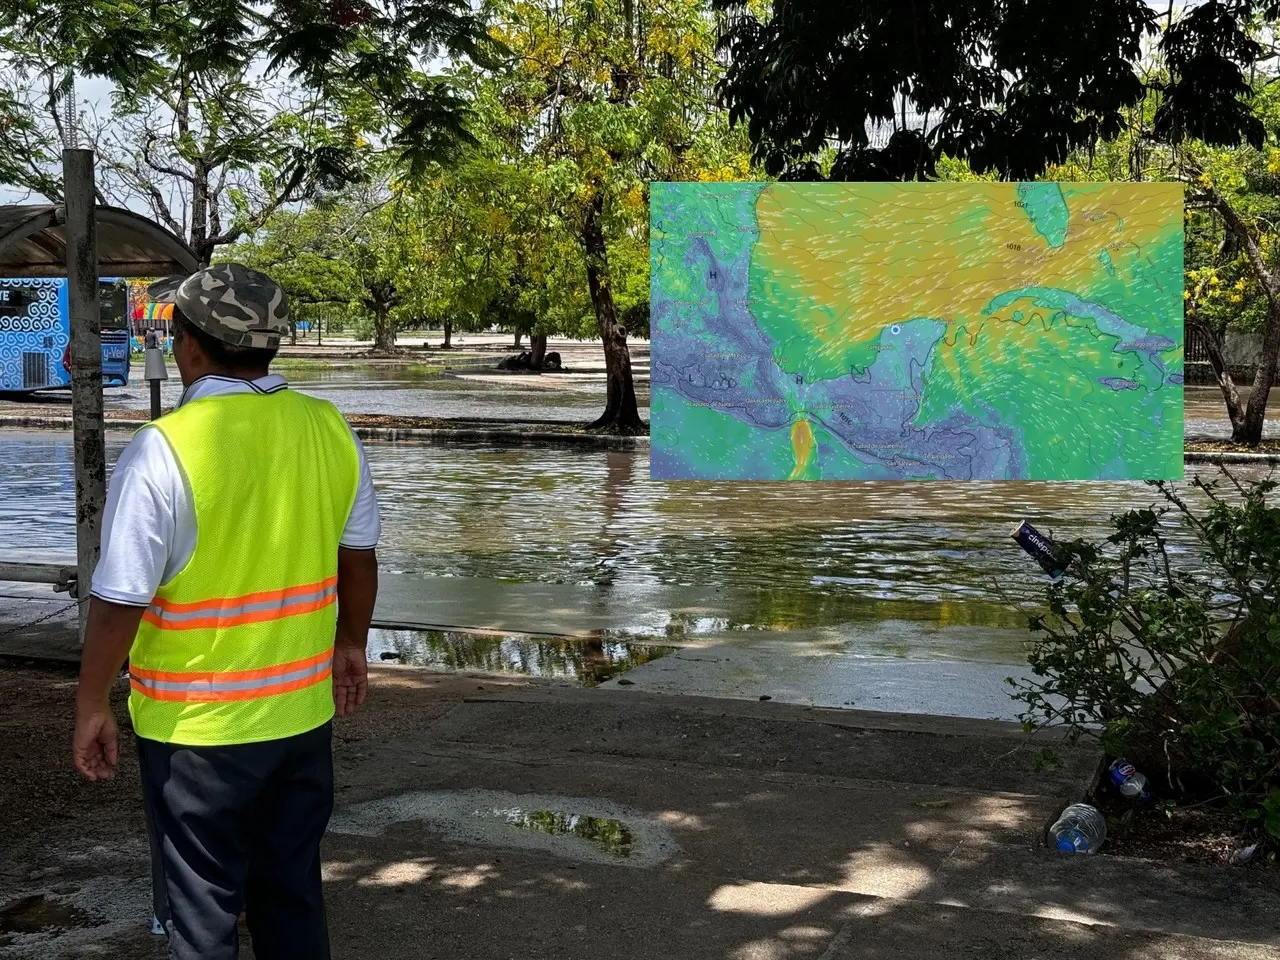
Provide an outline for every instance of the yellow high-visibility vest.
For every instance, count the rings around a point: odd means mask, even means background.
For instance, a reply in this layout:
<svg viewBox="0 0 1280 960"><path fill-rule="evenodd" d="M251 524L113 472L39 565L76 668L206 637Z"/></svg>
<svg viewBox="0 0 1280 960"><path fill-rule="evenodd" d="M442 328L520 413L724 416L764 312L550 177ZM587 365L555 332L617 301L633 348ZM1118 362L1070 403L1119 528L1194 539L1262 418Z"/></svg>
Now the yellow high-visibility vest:
<svg viewBox="0 0 1280 960"><path fill-rule="evenodd" d="M334 714L331 672L335 635L338 543L355 500L359 471L359 453L343 416L330 404L285 389L270 394L244 393L208 397L191 402L143 429L159 429L168 441L189 486L197 525L196 547L189 561L156 595L144 615L130 653L130 711L136 733L143 738L185 745L227 745L277 739L302 733L326 723Z"/></svg>

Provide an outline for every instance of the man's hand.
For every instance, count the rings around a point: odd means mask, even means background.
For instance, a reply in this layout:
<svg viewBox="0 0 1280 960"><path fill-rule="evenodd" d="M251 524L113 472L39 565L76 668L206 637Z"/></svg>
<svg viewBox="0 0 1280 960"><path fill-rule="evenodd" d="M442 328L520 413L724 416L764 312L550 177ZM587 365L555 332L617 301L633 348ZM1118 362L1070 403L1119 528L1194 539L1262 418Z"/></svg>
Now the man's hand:
<svg viewBox="0 0 1280 960"><path fill-rule="evenodd" d="M73 743L74 762L77 770L87 778L94 781L110 779L115 776L119 756L117 723L109 708L105 706L91 710L77 710Z"/></svg>
<svg viewBox="0 0 1280 960"><path fill-rule="evenodd" d="M353 714L365 701L367 693L367 678L368 674L365 648L361 647L339 645L334 648L333 673L333 691L337 716L344 717Z"/></svg>
<svg viewBox="0 0 1280 960"><path fill-rule="evenodd" d="M358 550L339 547L338 551L337 620L333 667L333 687L336 711L339 717L350 716L366 699L368 672L366 658L368 634L377 595L377 559L374 550Z"/></svg>
<svg viewBox="0 0 1280 960"><path fill-rule="evenodd" d="M73 758L75 767L91 781L113 778L118 760L118 738L117 725L110 708L110 694L138 629L145 607L120 605L93 597L90 602L85 641L81 651L81 666L76 701Z"/></svg>

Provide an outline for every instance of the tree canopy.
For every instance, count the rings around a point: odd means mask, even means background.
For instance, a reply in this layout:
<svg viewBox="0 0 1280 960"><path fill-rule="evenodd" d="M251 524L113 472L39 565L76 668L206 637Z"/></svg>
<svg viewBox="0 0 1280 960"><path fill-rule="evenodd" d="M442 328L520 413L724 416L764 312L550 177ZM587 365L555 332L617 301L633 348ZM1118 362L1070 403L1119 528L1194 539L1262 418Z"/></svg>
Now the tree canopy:
<svg viewBox="0 0 1280 960"><path fill-rule="evenodd" d="M354 179L362 168L359 155L375 145L391 152L414 172L466 141L466 102L439 72L428 69L436 57L491 66L500 62L501 50L486 31L481 14L466 0L279 0L260 4L235 0L190 0L145 4L100 0L0 0L0 54L40 78L52 104L66 95L73 75L101 77L114 83L119 97L136 102L172 93L174 77L243 77L255 71L282 78L310 95L307 121L328 128L334 135L307 143L305 163L316 176L344 182ZM24 167L20 143L0 135L0 171ZM14 124L14 104L0 101L0 127ZM354 130L367 136L361 143L350 135Z"/></svg>
<svg viewBox="0 0 1280 960"><path fill-rule="evenodd" d="M1144 0L774 0L770 16L754 15L740 0L711 0L712 5L734 17L721 43L731 59L720 88L733 120L747 123L756 155L769 174L787 179L883 180L932 177L944 156L966 160L975 171L1028 180L1080 150L1089 150L1123 132L1126 114L1154 88L1161 94L1151 133L1164 141L1201 140L1209 144L1262 143L1265 130L1248 105L1250 67L1273 53L1257 38L1257 23L1280 16L1277 0L1209 0L1175 17L1172 3L1163 16ZM1165 68L1159 76L1140 77L1134 68L1152 41ZM880 128L890 132L882 145L871 135Z"/></svg>

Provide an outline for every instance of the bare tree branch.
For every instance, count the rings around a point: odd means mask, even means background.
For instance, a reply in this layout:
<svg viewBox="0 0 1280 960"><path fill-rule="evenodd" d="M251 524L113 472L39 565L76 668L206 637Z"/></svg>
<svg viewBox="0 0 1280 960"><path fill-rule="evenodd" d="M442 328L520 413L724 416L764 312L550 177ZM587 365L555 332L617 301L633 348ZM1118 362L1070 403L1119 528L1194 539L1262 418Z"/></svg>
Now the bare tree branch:
<svg viewBox="0 0 1280 960"><path fill-rule="evenodd" d="M153 171L182 180L191 184L195 184L195 178L192 173L157 161L152 156L151 152L159 137L154 130L147 128L144 132L144 139L142 149L142 159Z"/></svg>

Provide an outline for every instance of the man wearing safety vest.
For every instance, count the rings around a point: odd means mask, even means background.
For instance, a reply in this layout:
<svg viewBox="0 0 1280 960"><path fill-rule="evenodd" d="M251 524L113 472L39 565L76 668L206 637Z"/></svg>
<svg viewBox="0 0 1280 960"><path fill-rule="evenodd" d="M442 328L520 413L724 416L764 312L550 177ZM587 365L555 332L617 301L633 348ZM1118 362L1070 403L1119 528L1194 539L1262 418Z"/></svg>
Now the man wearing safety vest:
<svg viewBox="0 0 1280 960"><path fill-rule="evenodd" d="M170 956L179 960L232 960L238 955L237 919L244 910L258 960L323 960L329 956L318 847L334 804L330 719L351 713L366 699L366 642L377 590L378 509L364 452L343 417L329 403L297 394L268 370L288 325L286 298L279 286L263 274L230 262L152 285L151 298L174 304L174 354L185 390L176 409L138 432L121 454L112 476L103 523L102 556L94 575L76 706L74 765L91 780L113 777L118 757L117 730L109 704L109 692L127 656L130 682L129 710L137 740L144 799L160 847L169 911Z"/></svg>

